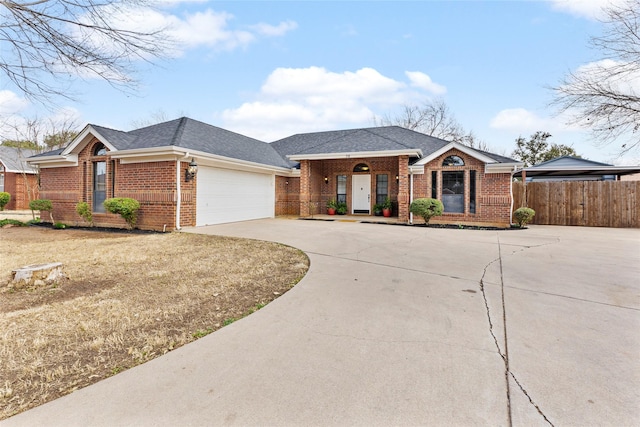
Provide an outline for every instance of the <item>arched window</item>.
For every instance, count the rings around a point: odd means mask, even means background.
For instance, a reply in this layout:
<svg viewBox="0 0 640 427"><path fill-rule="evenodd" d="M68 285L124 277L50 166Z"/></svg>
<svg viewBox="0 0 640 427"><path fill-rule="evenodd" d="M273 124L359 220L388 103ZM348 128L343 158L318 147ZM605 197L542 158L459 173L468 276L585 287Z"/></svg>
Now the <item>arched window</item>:
<svg viewBox="0 0 640 427"><path fill-rule="evenodd" d="M463 159L458 156L454 155L451 155L444 159L442 166L464 166L464 162Z"/></svg>
<svg viewBox="0 0 640 427"><path fill-rule="evenodd" d="M107 154L107 150L105 146L99 142L94 148L93 156L100 156L105 155Z"/></svg>
<svg viewBox="0 0 640 427"><path fill-rule="evenodd" d="M359 163L354 167L353 172L369 172L370 169L369 166L363 163Z"/></svg>

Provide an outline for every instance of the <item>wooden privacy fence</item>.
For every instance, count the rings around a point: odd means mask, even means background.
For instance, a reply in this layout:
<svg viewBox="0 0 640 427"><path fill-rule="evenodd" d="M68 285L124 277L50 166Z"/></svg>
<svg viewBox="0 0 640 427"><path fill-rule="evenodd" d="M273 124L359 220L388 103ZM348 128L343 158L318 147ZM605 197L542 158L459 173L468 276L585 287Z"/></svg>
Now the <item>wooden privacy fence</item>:
<svg viewBox="0 0 640 427"><path fill-rule="evenodd" d="M640 227L640 181L569 181L567 182L535 182L526 184L526 190L522 182L516 182L513 187L514 199L514 209L524 206L534 209L536 213L532 224L561 225L594 226L623 228L628 227Z"/></svg>

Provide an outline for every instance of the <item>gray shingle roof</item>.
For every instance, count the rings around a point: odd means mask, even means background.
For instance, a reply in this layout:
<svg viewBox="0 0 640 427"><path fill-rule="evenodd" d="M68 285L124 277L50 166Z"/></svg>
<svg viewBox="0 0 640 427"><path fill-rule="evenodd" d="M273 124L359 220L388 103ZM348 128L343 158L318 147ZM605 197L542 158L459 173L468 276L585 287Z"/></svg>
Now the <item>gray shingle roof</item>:
<svg viewBox="0 0 640 427"><path fill-rule="evenodd" d="M25 162L19 159L29 157L37 153L34 150L20 149L12 147L0 146L0 162L8 172L21 173L36 173L36 170Z"/></svg>
<svg viewBox="0 0 640 427"><path fill-rule="evenodd" d="M119 150L173 146L246 161L286 168L291 166L278 154L270 144L188 118L184 117L178 119L126 132L105 128L100 126L92 125L106 140Z"/></svg>
<svg viewBox="0 0 640 427"><path fill-rule="evenodd" d="M543 162L533 166L528 167L527 170L539 168L558 167L558 168L567 167L578 167L601 166L612 166L614 165L594 161L577 157L566 155L568 156L563 156Z"/></svg>
<svg viewBox="0 0 640 427"><path fill-rule="evenodd" d="M376 151L388 151L418 149L428 153L432 152L446 145L449 142L397 126L389 126L385 127L365 128L356 129L299 134L271 143L282 156L301 154L341 153Z"/></svg>
<svg viewBox="0 0 640 427"><path fill-rule="evenodd" d="M508 157L485 151L476 149L475 150L495 160L500 163L522 163L517 160L509 157Z"/></svg>
<svg viewBox="0 0 640 427"><path fill-rule="evenodd" d="M188 118L182 118L126 132L95 125L91 125L96 131L118 150L123 150L173 146L261 164L287 168L294 167L299 163L287 159L287 155L296 155L411 150L421 150L424 157L446 146L450 142L418 132L397 126L376 127L297 134L271 143L267 143ZM513 159L495 154L476 150L502 163L514 163ZM61 150L42 154L51 155L59 154Z"/></svg>

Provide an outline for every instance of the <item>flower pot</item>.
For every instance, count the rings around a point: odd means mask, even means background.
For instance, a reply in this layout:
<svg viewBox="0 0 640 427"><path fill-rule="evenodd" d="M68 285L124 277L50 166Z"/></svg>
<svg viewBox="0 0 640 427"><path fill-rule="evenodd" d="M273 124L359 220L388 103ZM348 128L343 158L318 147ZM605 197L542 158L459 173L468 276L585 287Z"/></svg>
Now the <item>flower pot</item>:
<svg viewBox="0 0 640 427"><path fill-rule="evenodd" d="M374 210L374 215L377 216L382 216L382 211L380 210L378 211L377 209L375 212Z"/></svg>
<svg viewBox="0 0 640 427"><path fill-rule="evenodd" d="M386 208L382 210L382 213L384 217L391 217L392 210L390 209L391 208L387 209Z"/></svg>
<svg viewBox="0 0 640 427"><path fill-rule="evenodd" d="M328 215L335 215L336 213L336 209L334 208L327 208L327 211Z"/></svg>

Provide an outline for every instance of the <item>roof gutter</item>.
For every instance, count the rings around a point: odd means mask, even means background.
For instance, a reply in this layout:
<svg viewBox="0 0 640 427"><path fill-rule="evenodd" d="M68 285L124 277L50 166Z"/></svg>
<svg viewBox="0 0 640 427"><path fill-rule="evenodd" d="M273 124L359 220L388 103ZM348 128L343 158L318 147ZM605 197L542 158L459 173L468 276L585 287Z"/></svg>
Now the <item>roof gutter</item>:
<svg viewBox="0 0 640 427"><path fill-rule="evenodd" d="M287 155L286 157L292 161L311 160L347 159L354 158L364 158L385 157L407 155L411 157L422 157L422 151L419 149L407 149L405 150L371 151L351 152L324 153Z"/></svg>

